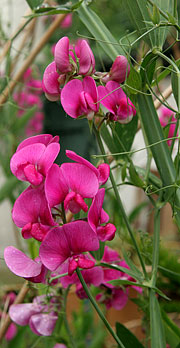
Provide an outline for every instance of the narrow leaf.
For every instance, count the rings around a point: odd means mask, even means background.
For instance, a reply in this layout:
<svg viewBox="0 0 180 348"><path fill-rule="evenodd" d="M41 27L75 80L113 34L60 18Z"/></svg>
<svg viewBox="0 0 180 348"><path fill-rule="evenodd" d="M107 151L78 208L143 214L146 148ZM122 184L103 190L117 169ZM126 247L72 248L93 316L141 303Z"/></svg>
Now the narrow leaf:
<svg viewBox="0 0 180 348"><path fill-rule="evenodd" d="M151 289L150 292L150 322L151 342L151 347L154 348L154 347L159 348L166 348L166 344L164 328L161 316L161 314L158 301L155 294L154 290Z"/></svg>
<svg viewBox="0 0 180 348"><path fill-rule="evenodd" d="M141 343L131 331L127 329L124 325L118 322L116 324L116 332L118 336L121 340L123 344L124 344L126 348L144 348L144 347Z"/></svg>

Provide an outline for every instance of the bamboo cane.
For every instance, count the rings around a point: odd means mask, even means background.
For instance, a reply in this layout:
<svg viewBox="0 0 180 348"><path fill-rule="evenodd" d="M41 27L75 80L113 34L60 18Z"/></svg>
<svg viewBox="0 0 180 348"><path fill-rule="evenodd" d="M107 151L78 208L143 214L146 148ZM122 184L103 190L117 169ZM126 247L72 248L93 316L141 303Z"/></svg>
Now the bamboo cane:
<svg viewBox="0 0 180 348"><path fill-rule="evenodd" d="M22 303L28 291L29 291L28 282L26 281L23 285L21 289L14 302L14 304L18 304ZM11 322L11 318L10 318L9 314L7 314L4 320L0 329L0 342L1 342Z"/></svg>
<svg viewBox="0 0 180 348"><path fill-rule="evenodd" d="M25 60L21 68L10 82L8 86L5 88L0 97L0 106L5 103L9 95L14 89L16 85L21 79L24 73L34 60L38 54L47 42L56 29L60 24L63 20L65 18L66 14L61 14L57 16L57 17L47 30L41 39L41 40L31 52L29 55Z"/></svg>
<svg viewBox="0 0 180 348"><path fill-rule="evenodd" d="M6 55L12 43L13 38L18 34L18 31L20 34L21 28L22 30L25 24L28 20L25 18L23 18L20 24L17 28L15 32L13 33L12 37L8 40L4 46L4 48L1 55L0 56L0 64ZM27 16L31 14L33 12L29 9L25 12L24 16Z"/></svg>

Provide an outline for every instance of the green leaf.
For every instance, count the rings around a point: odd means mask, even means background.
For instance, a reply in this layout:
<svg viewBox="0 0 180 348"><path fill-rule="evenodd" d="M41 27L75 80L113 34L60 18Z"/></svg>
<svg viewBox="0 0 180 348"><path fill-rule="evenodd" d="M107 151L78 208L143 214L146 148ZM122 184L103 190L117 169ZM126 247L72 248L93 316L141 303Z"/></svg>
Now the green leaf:
<svg viewBox="0 0 180 348"><path fill-rule="evenodd" d="M152 21L155 25L160 23L160 13L158 8L155 3L153 6L153 11L152 18L151 16Z"/></svg>
<svg viewBox="0 0 180 348"><path fill-rule="evenodd" d="M173 71L171 74L171 78L172 90L174 95L175 101L176 99L176 103L178 107L179 108L180 108L179 101L179 97L180 89L179 91L180 83L180 73L178 74L177 72Z"/></svg>
<svg viewBox="0 0 180 348"><path fill-rule="evenodd" d="M6 198L7 198L11 195L13 190L18 186L22 184L23 183L19 181L16 177L12 176L8 178L7 178L5 182L1 187L0 192L0 202L1 202Z"/></svg>
<svg viewBox="0 0 180 348"><path fill-rule="evenodd" d="M113 153L116 153L130 151L131 147L133 143L134 138L137 130L138 120L137 116L134 116L132 120L127 124L121 124L117 122L115 123L115 127L113 128L112 129L113 138L115 147L115 151L114 152L110 151ZM118 155L120 156L116 156L117 159L122 158L124 159L127 156L123 155Z"/></svg>
<svg viewBox="0 0 180 348"><path fill-rule="evenodd" d="M130 177L133 184L138 187L144 188L145 186L144 182L141 179L137 173L135 167L131 164L130 163L129 171Z"/></svg>
<svg viewBox="0 0 180 348"><path fill-rule="evenodd" d="M124 259L127 264L133 272L137 274L138 277L141 277L141 273L140 271L128 256L126 251L123 247L122 250L122 251Z"/></svg>
<svg viewBox="0 0 180 348"><path fill-rule="evenodd" d="M108 126L104 123L103 124L101 127L101 135L103 139L103 140L111 153L116 153L116 147L114 143L114 141L109 131L109 130Z"/></svg>
<svg viewBox="0 0 180 348"><path fill-rule="evenodd" d="M125 181L126 175L127 164L126 161L121 169L121 176L123 183Z"/></svg>
<svg viewBox="0 0 180 348"><path fill-rule="evenodd" d="M180 341L180 330L178 326L171 320L165 312L165 311L161 309L161 313L164 324L166 339L169 344L171 348L175 348L179 346L178 345Z"/></svg>
<svg viewBox="0 0 180 348"><path fill-rule="evenodd" d="M148 206L149 203L147 202L143 202L141 203L133 209L129 215L129 222L132 223L144 208Z"/></svg>
<svg viewBox="0 0 180 348"><path fill-rule="evenodd" d="M42 4L44 0L26 0L26 1L31 9L33 10L42 5Z"/></svg>
<svg viewBox="0 0 180 348"><path fill-rule="evenodd" d="M36 110L37 110L37 106L35 106L29 109L20 117L15 119L15 121L11 126L11 131L14 133L18 133L16 132L22 131L22 130L27 124L29 120L33 117Z"/></svg>
<svg viewBox="0 0 180 348"><path fill-rule="evenodd" d="M139 90L140 92L142 88L141 74L132 66L131 67L130 73L126 81L126 87L128 92L132 94L137 94Z"/></svg>
<svg viewBox="0 0 180 348"><path fill-rule="evenodd" d="M172 65L170 65L164 69L163 70L158 76L157 79L156 79L152 81L152 85L150 86L154 86L170 74L173 70L173 69ZM180 65L180 57L179 59L175 61L175 62L178 68Z"/></svg>
<svg viewBox="0 0 180 348"><path fill-rule="evenodd" d="M86 6L83 2L81 6L77 11L78 15L79 15L79 19L82 21L89 31L97 41L104 51L110 58L112 60L113 60L119 55L125 54L124 53L124 52L119 44L97 14Z"/></svg>
<svg viewBox="0 0 180 348"><path fill-rule="evenodd" d="M144 347L141 343L131 331L127 329L124 325L118 322L116 324L116 332L118 336L121 340L125 347L126 348L144 348Z"/></svg>
<svg viewBox="0 0 180 348"><path fill-rule="evenodd" d="M129 275L140 282L141 284L143 280L144 279L142 273L138 274L135 272L124 267L122 267L118 265L105 263L106 262L101 262L100 265L104 267L114 269L125 273Z"/></svg>
<svg viewBox="0 0 180 348"><path fill-rule="evenodd" d="M166 348L166 344L164 328L161 316L161 314L158 301L155 294L154 290L151 289L150 292L150 323L151 343L151 347L162 348Z"/></svg>
<svg viewBox="0 0 180 348"><path fill-rule="evenodd" d="M126 0L125 5L128 11L132 24L136 29L138 33L148 45L152 48L157 47L161 49L163 45L168 32L166 27L158 27L158 25L153 25L153 23L149 12L150 6L148 9L148 2L140 0ZM172 0L153 0L153 6L156 6L156 19L157 21L157 11L159 11L159 8L165 11L169 11L171 14L172 4ZM164 21L164 17L160 14L160 20Z"/></svg>
<svg viewBox="0 0 180 348"><path fill-rule="evenodd" d="M104 242L99 241L99 249L95 251L92 251L90 252L95 259L97 260L101 260L103 256L104 252L105 244Z"/></svg>
<svg viewBox="0 0 180 348"><path fill-rule="evenodd" d="M142 86L145 87L148 80L149 85L150 84L151 84L153 77L156 65L156 61L157 57L152 53L151 52L147 54L143 60L141 65L140 72L142 80Z"/></svg>

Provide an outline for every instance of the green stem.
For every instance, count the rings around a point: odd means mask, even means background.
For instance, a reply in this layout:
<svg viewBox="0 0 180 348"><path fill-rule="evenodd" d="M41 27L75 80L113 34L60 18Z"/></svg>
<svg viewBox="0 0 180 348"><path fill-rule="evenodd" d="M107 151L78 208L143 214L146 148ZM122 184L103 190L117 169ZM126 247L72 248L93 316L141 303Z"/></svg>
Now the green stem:
<svg viewBox="0 0 180 348"><path fill-rule="evenodd" d="M79 279L88 297L98 314L101 319L104 323L106 327L112 336L121 348L125 348L124 344L123 344L119 338L113 330L109 323L105 317L103 313L100 309L90 292L88 287L85 282L83 277L79 269L77 267L76 271Z"/></svg>
<svg viewBox="0 0 180 348"><path fill-rule="evenodd" d="M151 282L152 280L152 285L155 286L156 282L158 268L159 256L159 252L160 234L160 209L158 208L155 209L154 224L154 228L153 245L153 254L152 271L152 277Z"/></svg>
<svg viewBox="0 0 180 348"><path fill-rule="evenodd" d="M68 272L52 277L51 279L50 277L49 284L53 283L52 282L52 281L60 278L68 275Z"/></svg>
<svg viewBox="0 0 180 348"><path fill-rule="evenodd" d="M138 246L135 239L133 232L129 223L129 221L125 211L119 194L115 181L114 177L111 170L110 171L110 178L114 191L117 201L119 207L125 223L132 240L133 243L137 253L145 278L147 279L147 273L145 267L144 261L143 260ZM95 126L93 128L95 134L101 151L103 155L106 155L102 141L100 135ZM108 164L106 157L104 157L104 161Z"/></svg>
<svg viewBox="0 0 180 348"><path fill-rule="evenodd" d="M64 295L63 312L63 318L64 324L67 334L69 338L70 344L72 348L76 348L76 345L70 328L67 318L66 314L67 298L69 290L69 286L65 291Z"/></svg>
<svg viewBox="0 0 180 348"><path fill-rule="evenodd" d="M178 114L180 111L180 71L178 67L175 62L161 52L157 50L155 50L155 54L156 54L161 57L169 63L174 69L177 74L178 80L178 100L177 104L178 108Z"/></svg>
<svg viewBox="0 0 180 348"><path fill-rule="evenodd" d="M64 203L65 202L61 203L61 207L62 215L63 224L66 224L67 223L66 218L66 216L64 207Z"/></svg>
<svg viewBox="0 0 180 348"><path fill-rule="evenodd" d="M178 118L176 123L175 130L173 136L174 140L173 138L170 149L170 150L171 155L173 150L174 144L176 139L175 138L177 134L179 126L179 118Z"/></svg>

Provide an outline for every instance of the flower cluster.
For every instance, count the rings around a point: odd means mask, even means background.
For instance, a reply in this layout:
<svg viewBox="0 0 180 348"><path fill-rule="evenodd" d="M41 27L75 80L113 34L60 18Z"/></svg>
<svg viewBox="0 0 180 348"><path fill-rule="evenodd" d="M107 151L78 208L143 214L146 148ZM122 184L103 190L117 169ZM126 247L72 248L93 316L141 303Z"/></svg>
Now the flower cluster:
<svg viewBox="0 0 180 348"><path fill-rule="evenodd" d="M33 116L29 121L27 125L25 130L26 136L31 136L38 133L41 133L43 128L43 123L44 115L42 111L42 102L40 96L43 92L42 88L42 84L41 80L37 79L34 78L33 74L33 70L29 67L25 73L24 72L23 79L23 91L20 90L15 93L14 93L13 97L17 104L19 108L17 115L18 117L22 117L26 110L31 107L36 106L37 108Z"/></svg>
<svg viewBox="0 0 180 348"><path fill-rule="evenodd" d="M135 107L119 85L125 81L130 71L130 67L125 56L118 56L115 60L108 74L95 71L95 61L93 53L86 40L79 40L73 45L70 44L68 37L62 37L57 43L54 49L54 61L48 65L44 72L43 81L43 89L47 98L51 101L61 100L61 103L66 113L73 118L77 118L81 116L86 116L90 121L96 115L100 113L100 103L106 108L108 117L110 121L117 121L121 123L128 123L136 113ZM99 80L101 84L98 88L95 81ZM107 83L104 87L103 83Z"/></svg>
<svg viewBox="0 0 180 348"><path fill-rule="evenodd" d="M115 226L109 222L109 217L103 208L105 188L100 186L105 184L108 179L110 171L109 165L102 163L97 168L89 162L72 151L67 150L66 155L73 162L63 163L60 167L54 162L60 150L58 135L54 137L49 134L36 135L21 142L11 160L10 167L13 174L20 180L29 182L29 186L17 199L13 207L12 216L16 225L22 229L22 236L26 239L33 238L40 242L39 255L34 260L30 258L21 251L12 246L6 248L4 254L5 261L10 270L17 275L35 283L48 283L51 276L51 283L53 287L59 280L53 278L59 278L64 289L71 284L75 284L77 294L81 299L86 296L75 272L77 268L82 269L83 276L88 286L92 284L101 289L97 298L100 302L104 302L108 308L112 306L119 309L126 305L128 290L108 284L109 280L122 278L129 279L127 274L120 271L108 269L95 265L96 261L91 253L99 249L99 243L110 241L114 238L116 230ZM41 335L49 335L53 330L57 316L50 302L48 309L35 299L33 304L13 305L10 311L11 318L18 324L29 324L34 333ZM117 253L105 246L102 262L117 264L121 265L121 261ZM72 218L70 222L65 221L67 214L71 214ZM83 218L79 217L82 211ZM128 268L127 264L122 266ZM49 316L46 321L47 312ZM43 324L44 320L48 326Z"/></svg>

